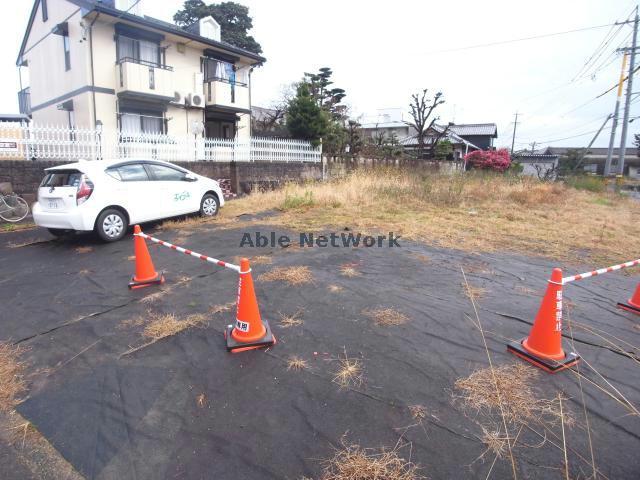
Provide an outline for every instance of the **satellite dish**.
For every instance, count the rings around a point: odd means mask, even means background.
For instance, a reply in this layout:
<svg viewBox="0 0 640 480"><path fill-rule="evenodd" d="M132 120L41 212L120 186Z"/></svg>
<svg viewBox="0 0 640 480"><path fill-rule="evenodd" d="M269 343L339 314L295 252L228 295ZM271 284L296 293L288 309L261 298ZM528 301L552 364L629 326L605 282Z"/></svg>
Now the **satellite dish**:
<svg viewBox="0 0 640 480"><path fill-rule="evenodd" d="M198 120L194 120L191 124L191 130L193 134L197 135L201 135L204 131L204 126L203 122Z"/></svg>

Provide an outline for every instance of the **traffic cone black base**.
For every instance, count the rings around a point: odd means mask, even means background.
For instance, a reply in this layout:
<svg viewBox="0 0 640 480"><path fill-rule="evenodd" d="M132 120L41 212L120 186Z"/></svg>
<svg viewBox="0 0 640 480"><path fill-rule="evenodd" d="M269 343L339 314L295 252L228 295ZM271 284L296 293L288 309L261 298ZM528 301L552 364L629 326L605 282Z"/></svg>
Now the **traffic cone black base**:
<svg viewBox="0 0 640 480"><path fill-rule="evenodd" d="M256 341L245 343L236 341L233 337L232 334L234 327L233 325L228 325L225 330L224 334L226 341L228 351L234 353L238 353L243 351L267 347L274 345L276 343L276 339L271 330L268 322L263 320L262 322L265 328L265 333L263 337Z"/></svg>
<svg viewBox="0 0 640 480"><path fill-rule="evenodd" d="M128 285L129 289L137 289L147 287L153 285L159 285L165 283L164 272L159 272L155 278L149 280L141 281L137 281L134 275Z"/></svg>
<svg viewBox="0 0 640 480"><path fill-rule="evenodd" d="M640 315L640 308L639 308L627 303L619 303L618 302L617 307L628 311L636 314Z"/></svg>
<svg viewBox="0 0 640 480"><path fill-rule="evenodd" d="M563 370L577 364L580 359L579 355L573 352L566 353L564 359L559 360L547 359L533 355L525 349L522 343L527 338L524 338L518 342L514 341L508 343L507 350L524 360L550 373L555 373Z"/></svg>

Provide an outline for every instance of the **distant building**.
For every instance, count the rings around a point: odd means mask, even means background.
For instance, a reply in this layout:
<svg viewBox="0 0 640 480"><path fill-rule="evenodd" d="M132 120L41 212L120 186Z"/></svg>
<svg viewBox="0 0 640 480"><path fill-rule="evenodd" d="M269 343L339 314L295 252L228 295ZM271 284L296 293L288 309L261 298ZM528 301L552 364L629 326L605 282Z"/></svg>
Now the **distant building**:
<svg viewBox="0 0 640 480"><path fill-rule="evenodd" d="M481 150L481 148L455 133L451 127L445 132L445 126L434 124L431 128L426 131L424 138L425 152L428 156L435 141L440 137L440 142L447 139L452 145L453 149L452 160L457 161L461 160L467 153L477 150ZM418 140L417 133L400 141L405 150L414 151L418 149Z"/></svg>
<svg viewBox="0 0 640 480"><path fill-rule="evenodd" d="M395 136L397 140L403 139L415 133L415 129L407 124L408 119L401 108L389 108L387 109L379 109L376 114L362 115L357 120L361 126L362 135L364 139L374 139L383 138L387 140Z"/></svg>
<svg viewBox="0 0 640 480"><path fill-rule="evenodd" d="M602 175L604 172L604 168L607 156L608 148L589 148L585 153L581 169L586 172ZM640 179L640 159L638 156L638 149L635 147L627 147L625 153L625 162L624 175L636 179ZM547 147L543 153L554 154L560 157L566 156L569 150L574 150L580 152L584 151L584 148L578 147ZM612 160L614 167L611 171L616 171L615 166L617 162L619 154L619 148L614 148Z"/></svg>
<svg viewBox="0 0 640 480"><path fill-rule="evenodd" d="M559 163L559 157L557 154L547 153L543 151L538 151L530 152L525 151L514 153L512 161L521 164L523 168L522 174L538 178L542 180L555 180L557 176L557 172Z"/></svg>
<svg viewBox="0 0 640 480"><path fill-rule="evenodd" d="M497 137L497 125L494 123L482 123L480 124L454 124L450 125L449 130L482 150L494 149L494 141Z"/></svg>

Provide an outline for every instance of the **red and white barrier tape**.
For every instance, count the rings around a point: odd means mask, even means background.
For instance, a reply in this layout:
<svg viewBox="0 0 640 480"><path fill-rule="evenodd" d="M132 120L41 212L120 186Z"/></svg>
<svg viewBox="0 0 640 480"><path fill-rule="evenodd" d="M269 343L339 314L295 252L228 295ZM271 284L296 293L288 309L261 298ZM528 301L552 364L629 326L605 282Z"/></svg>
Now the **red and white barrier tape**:
<svg viewBox="0 0 640 480"><path fill-rule="evenodd" d="M232 264L210 257L192 251L172 244L150 236L142 232L138 234L134 234L134 236L139 236L146 239L182 253L195 257L203 261L216 264L216 265L231 269L239 273L245 273L247 272L241 272L240 266Z"/></svg>
<svg viewBox="0 0 640 480"><path fill-rule="evenodd" d="M597 270L581 274L568 277L564 277L562 280L562 284L564 284L598 275L638 265L640 265L640 259L639 259Z"/></svg>

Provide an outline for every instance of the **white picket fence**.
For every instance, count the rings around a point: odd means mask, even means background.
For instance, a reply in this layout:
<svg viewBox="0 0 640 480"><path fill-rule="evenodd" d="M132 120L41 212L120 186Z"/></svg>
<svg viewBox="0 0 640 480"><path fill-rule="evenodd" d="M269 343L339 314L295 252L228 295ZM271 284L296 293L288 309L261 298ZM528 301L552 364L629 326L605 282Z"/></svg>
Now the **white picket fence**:
<svg viewBox="0 0 640 480"><path fill-rule="evenodd" d="M121 132L98 131L88 129L33 125L22 125L10 122L0 122L0 159L90 160L140 158L172 161L255 162L321 162L322 146L314 147L309 141L286 139L278 139L255 137L248 139L222 139L191 136L174 136L162 134L145 134Z"/></svg>

